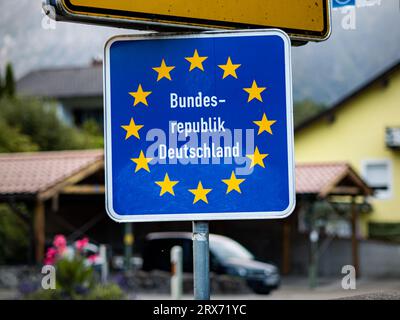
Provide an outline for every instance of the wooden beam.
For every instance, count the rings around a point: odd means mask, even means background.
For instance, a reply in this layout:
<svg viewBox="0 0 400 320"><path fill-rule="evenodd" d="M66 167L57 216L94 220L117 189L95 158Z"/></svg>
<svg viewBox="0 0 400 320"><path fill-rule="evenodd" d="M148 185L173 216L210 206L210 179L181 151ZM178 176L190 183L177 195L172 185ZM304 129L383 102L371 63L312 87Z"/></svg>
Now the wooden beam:
<svg viewBox="0 0 400 320"><path fill-rule="evenodd" d="M73 185L84 179L104 167L104 160L100 160L83 169L74 175L70 177L56 185L42 192L38 195L38 199L41 200L46 200L52 197L56 194L61 192L64 188L68 186Z"/></svg>
<svg viewBox="0 0 400 320"><path fill-rule="evenodd" d="M349 175L353 180L358 187L362 190L363 190L363 195L366 196L371 196L374 194L374 190L368 186L364 180L360 180L362 179L355 173L351 167L350 166Z"/></svg>
<svg viewBox="0 0 400 320"><path fill-rule="evenodd" d="M329 193L332 195L355 195L353 196L359 195L362 193L360 189L358 187L350 186L337 186Z"/></svg>
<svg viewBox="0 0 400 320"><path fill-rule="evenodd" d="M38 199L35 205L34 210L34 228L35 250L35 259L36 263L42 263L44 258L45 250L45 206L43 201Z"/></svg>
<svg viewBox="0 0 400 320"><path fill-rule="evenodd" d="M7 203L12 211L14 213L24 222L29 226L31 222L31 220L30 216L21 210L15 202L14 199L9 199L9 201Z"/></svg>
<svg viewBox="0 0 400 320"><path fill-rule="evenodd" d="M359 190L356 195L360 195L369 196L373 194L373 190L367 186L363 180L354 172L351 166L347 165L347 169L340 175L339 175L327 186L319 193L319 198L325 198L331 194L335 194L335 188L344 188L357 187ZM352 186L345 186L341 187L340 184L341 181L346 178L346 177L350 179L354 185ZM347 189L351 192L355 191L351 189ZM356 194L350 193L347 195L354 195Z"/></svg>
<svg viewBox="0 0 400 320"><path fill-rule="evenodd" d="M357 278L360 277L359 256L358 235L357 225L358 217L357 207L356 202L356 198L352 196L351 209L351 215L352 237L352 263L355 269Z"/></svg>
<svg viewBox="0 0 400 320"><path fill-rule="evenodd" d="M105 192L105 186L103 185L70 185L72 186L67 186L61 190L62 195L63 194L75 194L79 195L80 194L84 195L99 194L104 194Z"/></svg>

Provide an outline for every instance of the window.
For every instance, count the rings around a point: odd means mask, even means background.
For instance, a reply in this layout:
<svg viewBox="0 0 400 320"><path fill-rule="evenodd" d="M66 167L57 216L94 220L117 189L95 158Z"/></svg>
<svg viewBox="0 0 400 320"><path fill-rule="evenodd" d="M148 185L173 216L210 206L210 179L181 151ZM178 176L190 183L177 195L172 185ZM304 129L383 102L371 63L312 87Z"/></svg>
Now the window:
<svg viewBox="0 0 400 320"><path fill-rule="evenodd" d="M374 189L375 193L375 198L380 199L387 199L391 197L393 192L393 185L392 164L390 160L367 160L363 162L363 176L367 183Z"/></svg>

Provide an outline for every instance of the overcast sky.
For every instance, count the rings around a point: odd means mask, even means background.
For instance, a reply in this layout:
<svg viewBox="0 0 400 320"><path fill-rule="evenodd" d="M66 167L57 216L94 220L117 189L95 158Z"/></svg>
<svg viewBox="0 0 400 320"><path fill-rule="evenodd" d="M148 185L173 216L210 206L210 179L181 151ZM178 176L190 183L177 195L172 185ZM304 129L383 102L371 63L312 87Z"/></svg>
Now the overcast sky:
<svg viewBox="0 0 400 320"><path fill-rule="evenodd" d="M376 0L381 4L367 7L356 8L356 30L345 30L342 25L342 21L348 16L337 9L333 13L333 30L331 38L327 41L322 43L311 43L305 46L293 49L294 95L296 100L310 98L330 104L365 81L400 59L400 9L399 0ZM59 22L55 24L55 29L47 28L41 8L41 0L0 0L0 67L2 72L7 61L11 61L14 65L18 78L32 70L47 67L82 65L88 64L93 57L102 55L103 43L112 35L124 33L132 33L136 31ZM359 4L369 0L358 0Z"/></svg>

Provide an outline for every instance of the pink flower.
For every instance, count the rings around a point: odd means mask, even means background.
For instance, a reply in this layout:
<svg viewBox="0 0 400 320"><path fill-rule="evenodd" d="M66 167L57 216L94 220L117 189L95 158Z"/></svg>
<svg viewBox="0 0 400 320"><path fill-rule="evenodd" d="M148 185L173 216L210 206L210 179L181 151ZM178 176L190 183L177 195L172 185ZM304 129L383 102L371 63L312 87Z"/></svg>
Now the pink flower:
<svg viewBox="0 0 400 320"><path fill-rule="evenodd" d="M55 261L55 259L45 258L44 260L44 264L47 265L54 265Z"/></svg>
<svg viewBox="0 0 400 320"><path fill-rule="evenodd" d="M88 244L89 243L89 239L86 237L84 238L76 241L75 245L78 251L82 251Z"/></svg>
<svg viewBox="0 0 400 320"><path fill-rule="evenodd" d="M62 254L65 251L66 247L66 238L62 235L56 235L54 238L53 244L58 251L58 253Z"/></svg>
<svg viewBox="0 0 400 320"><path fill-rule="evenodd" d="M57 254L57 250L54 248L52 247L47 250L46 256L44 260L45 265L53 265L55 262Z"/></svg>
<svg viewBox="0 0 400 320"><path fill-rule="evenodd" d="M48 257L55 258L57 254L57 250L55 248L51 247L47 250L46 257Z"/></svg>
<svg viewBox="0 0 400 320"><path fill-rule="evenodd" d="M92 264L94 264L99 257L98 255L94 254L88 257L88 261Z"/></svg>

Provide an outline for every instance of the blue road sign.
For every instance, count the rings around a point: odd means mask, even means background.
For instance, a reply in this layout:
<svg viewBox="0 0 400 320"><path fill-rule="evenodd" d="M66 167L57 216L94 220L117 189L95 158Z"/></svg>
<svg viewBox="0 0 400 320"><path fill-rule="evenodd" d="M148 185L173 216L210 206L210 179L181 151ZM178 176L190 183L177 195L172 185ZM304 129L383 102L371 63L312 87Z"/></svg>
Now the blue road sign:
<svg viewBox="0 0 400 320"><path fill-rule="evenodd" d="M109 40L105 48L105 68L106 194L106 206L110 217L119 222L158 221L265 219L286 217L294 210L295 201L293 146L292 95L290 40L284 32L277 30L241 32L207 33L192 35L117 36Z"/></svg>
<svg viewBox="0 0 400 320"><path fill-rule="evenodd" d="M356 2L356 0L332 0L332 7L335 8L343 7L348 6L355 6Z"/></svg>

